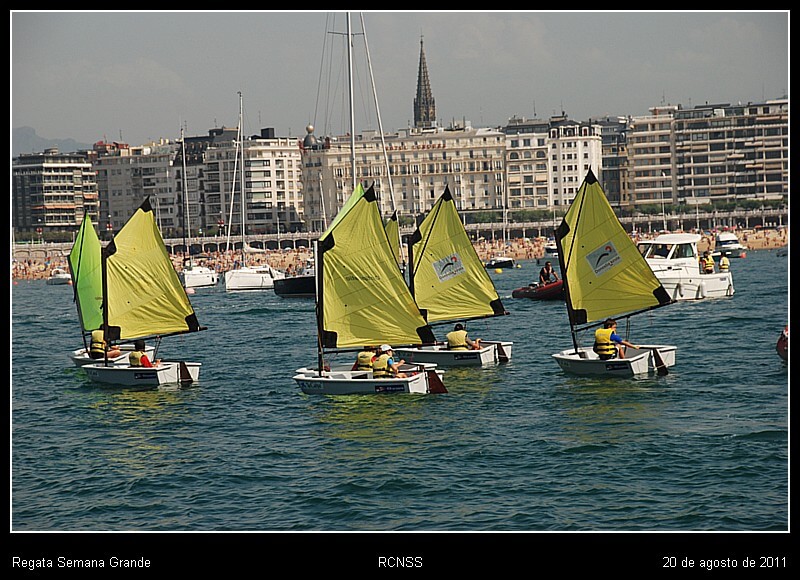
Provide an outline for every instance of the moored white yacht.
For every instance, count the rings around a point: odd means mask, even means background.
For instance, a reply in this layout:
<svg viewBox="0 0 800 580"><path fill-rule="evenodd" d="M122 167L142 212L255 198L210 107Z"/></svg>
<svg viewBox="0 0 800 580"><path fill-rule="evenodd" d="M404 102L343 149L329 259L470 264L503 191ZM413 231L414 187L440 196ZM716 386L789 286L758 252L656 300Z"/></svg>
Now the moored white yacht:
<svg viewBox="0 0 800 580"><path fill-rule="evenodd" d="M691 300L726 297L734 295L732 272L716 272L712 274L701 273L697 243L702 238L699 234L677 233L675 234L662 234L653 239L639 241L637 246L658 279L673 300Z"/></svg>

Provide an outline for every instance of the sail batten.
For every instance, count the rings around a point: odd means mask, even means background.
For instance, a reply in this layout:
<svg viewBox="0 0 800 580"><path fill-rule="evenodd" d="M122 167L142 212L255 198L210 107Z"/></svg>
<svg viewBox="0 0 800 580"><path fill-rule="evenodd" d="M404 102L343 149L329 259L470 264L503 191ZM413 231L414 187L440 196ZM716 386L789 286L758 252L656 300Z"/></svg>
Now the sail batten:
<svg viewBox="0 0 800 580"><path fill-rule="evenodd" d="M616 217L599 183L590 170L565 216L556 234L562 271L566 286L566 299L572 325L588 324L608 318L644 311L668 304L671 300L645 260Z"/></svg>
<svg viewBox="0 0 800 580"><path fill-rule="evenodd" d="M379 212L373 188L366 190L359 184L326 232L321 236L318 248L323 296L320 321L323 346L327 348L343 348L386 343L409 344L422 344L423 340L433 336L405 283Z"/></svg>
<svg viewBox="0 0 800 580"><path fill-rule="evenodd" d="M412 285L414 298L419 307L425 312L428 323L482 318L506 314L494 285L472 244L460 219L448 187L444 193L436 202L413 236L410 254L412 262Z"/></svg>
<svg viewBox="0 0 800 580"><path fill-rule="evenodd" d="M107 326L109 339L126 340L157 335L161 336L201 330L196 316L165 247L148 200L146 199L102 253L106 280Z"/></svg>

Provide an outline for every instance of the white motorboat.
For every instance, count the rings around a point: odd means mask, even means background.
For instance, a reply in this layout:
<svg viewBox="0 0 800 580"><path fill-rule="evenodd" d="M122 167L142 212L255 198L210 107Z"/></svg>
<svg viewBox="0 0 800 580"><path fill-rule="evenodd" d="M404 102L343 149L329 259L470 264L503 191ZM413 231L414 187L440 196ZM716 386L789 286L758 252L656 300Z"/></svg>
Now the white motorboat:
<svg viewBox="0 0 800 580"><path fill-rule="evenodd" d="M211 287L216 286L218 279L218 273L214 270L205 266L191 264L187 259L187 263L179 274L179 278L185 289L194 288Z"/></svg>
<svg viewBox="0 0 800 580"><path fill-rule="evenodd" d="M675 365L677 347L668 345L655 345L628 347L623 357L613 355L609 358L601 359L592 346L581 346L578 341L581 333L603 324L606 319L618 317L628 319L654 309L674 303L618 220L591 168L556 232L560 265L563 276L568 317L573 343L573 349L565 349L552 355L564 372L576 375L626 378L652 374L665 375L669 373L668 368ZM594 332L590 335L593 344L595 340Z"/></svg>
<svg viewBox="0 0 800 580"><path fill-rule="evenodd" d="M49 285L63 285L72 283L72 278L69 272L63 269L59 268L54 268L51 273L46 283Z"/></svg>
<svg viewBox="0 0 800 580"><path fill-rule="evenodd" d="M680 234L662 234L653 239L638 241L638 248L650 267L669 295L674 300L695 300L709 298L731 297L734 293L732 272L701 273L697 243L702 237L698 234L678 233Z"/></svg>
<svg viewBox="0 0 800 580"><path fill-rule="evenodd" d="M273 289L275 280L284 278L286 274L267 265L262 265L260 266L245 266L225 272L224 277L225 290L230 292L237 291L251 291Z"/></svg>
<svg viewBox="0 0 800 580"><path fill-rule="evenodd" d="M731 232L721 232L716 235L714 251L710 255L717 259L723 256L730 258L745 258L748 249L746 245L742 244L735 233Z"/></svg>
<svg viewBox="0 0 800 580"><path fill-rule="evenodd" d="M513 258L505 256L495 256L486 262L485 267L486 269L507 268L513 268L515 264Z"/></svg>

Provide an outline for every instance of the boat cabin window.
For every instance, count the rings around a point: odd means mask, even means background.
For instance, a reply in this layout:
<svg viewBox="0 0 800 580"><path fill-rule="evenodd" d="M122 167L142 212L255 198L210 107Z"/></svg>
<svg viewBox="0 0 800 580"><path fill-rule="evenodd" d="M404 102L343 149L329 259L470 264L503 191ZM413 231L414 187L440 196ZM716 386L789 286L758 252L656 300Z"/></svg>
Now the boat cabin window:
<svg viewBox="0 0 800 580"><path fill-rule="evenodd" d="M647 253L643 257L648 258L665 259L667 258L672 247L672 244L660 244L654 243L649 246Z"/></svg>
<svg viewBox="0 0 800 580"><path fill-rule="evenodd" d="M692 244L678 244L674 254L673 258L694 258L696 255Z"/></svg>

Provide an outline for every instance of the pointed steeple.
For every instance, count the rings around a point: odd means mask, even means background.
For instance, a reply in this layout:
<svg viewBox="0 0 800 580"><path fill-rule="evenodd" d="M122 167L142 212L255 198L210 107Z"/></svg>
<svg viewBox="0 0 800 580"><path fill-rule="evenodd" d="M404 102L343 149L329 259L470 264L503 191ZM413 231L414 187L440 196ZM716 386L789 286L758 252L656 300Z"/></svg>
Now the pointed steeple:
<svg viewBox="0 0 800 580"><path fill-rule="evenodd" d="M436 118L435 102L432 95L425 56L422 35L420 41L420 52L418 76L416 96L414 100L414 126L417 128L428 128L434 126Z"/></svg>

